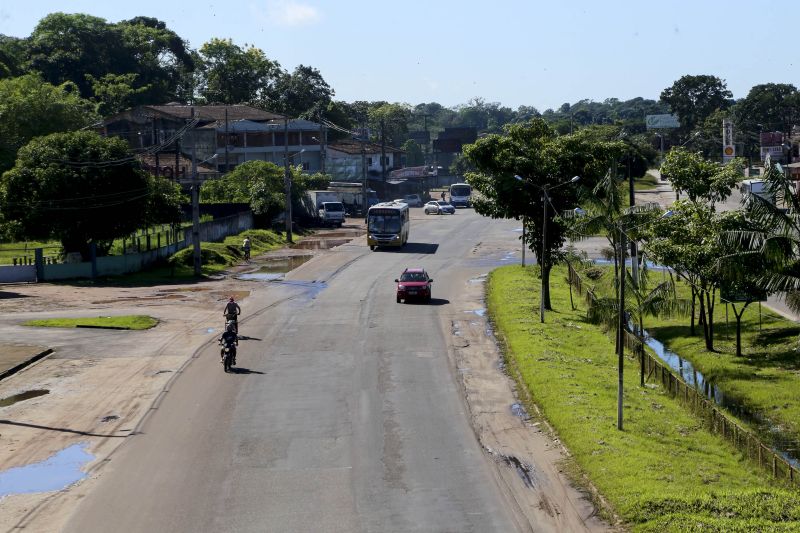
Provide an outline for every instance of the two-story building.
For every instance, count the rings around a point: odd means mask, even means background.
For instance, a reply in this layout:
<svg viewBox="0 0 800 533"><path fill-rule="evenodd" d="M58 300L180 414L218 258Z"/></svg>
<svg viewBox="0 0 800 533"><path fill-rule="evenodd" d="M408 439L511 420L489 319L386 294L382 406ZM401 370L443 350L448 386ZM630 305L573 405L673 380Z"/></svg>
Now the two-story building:
<svg viewBox="0 0 800 533"><path fill-rule="evenodd" d="M125 138L154 174L181 177L191 172L191 159L193 155L201 171L210 167L217 173L223 173L246 161L255 160L270 161L282 167L286 154L291 165L302 165L307 172L318 172L324 169L324 139L320 125L309 121L288 118L278 114L243 105L225 105L193 106L178 104L140 106L106 118L102 125L102 133Z"/></svg>
<svg viewBox="0 0 800 533"><path fill-rule="evenodd" d="M400 168L403 151L389 146L381 147L381 145L352 139L345 139L326 145L326 169L334 181L349 182L362 182L365 173L369 187L375 190L380 198L385 198L386 183L383 174L384 167L388 178L390 171Z"/></svg>

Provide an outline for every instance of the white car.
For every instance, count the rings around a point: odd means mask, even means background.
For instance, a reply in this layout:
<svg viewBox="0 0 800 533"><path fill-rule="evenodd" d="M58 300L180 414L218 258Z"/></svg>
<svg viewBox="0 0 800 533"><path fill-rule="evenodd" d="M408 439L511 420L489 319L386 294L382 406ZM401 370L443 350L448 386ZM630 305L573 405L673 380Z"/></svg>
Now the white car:
<svg viewBox="0 0 800 533"><path fill-rule="evenodd" d="M403 202L412 207L422 207L423 203L419 195L417 194L409 194L404 197Z"/></svg>
<svg viewBox="0 0 800 533"><path fill-rule="evenodd" d="M447 202L439 201L431 201L425 204L424 209L425 214L455 214L455 208Z"/></svg>

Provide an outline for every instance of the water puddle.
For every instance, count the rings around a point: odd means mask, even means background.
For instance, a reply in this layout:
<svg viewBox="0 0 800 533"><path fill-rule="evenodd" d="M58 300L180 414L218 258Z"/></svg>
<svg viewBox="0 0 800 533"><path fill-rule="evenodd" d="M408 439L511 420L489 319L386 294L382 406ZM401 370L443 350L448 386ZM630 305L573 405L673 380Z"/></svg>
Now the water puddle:
<svg viewBox="0 0 800 533"><path fill-rule="evenodd" d="M94 457L86 451L87 443L79 443L64 449L41 462L20 467L12 468L0 473L0 498L8 495L56 491L61 490L81 480L88 475L80 469L90 462Z"/></svg>
<svg viewBox="0 0 800 533"><path fill-rule="evenodd" d="M474 278L472 278L467 282L474 284L481 283L485 283L486 280L488 275L487 274L483 274L479 276Z"/></svg>
<svg viewBox="0 0 800 533"><path fill-rule="evenodd" d="M50 391L45 389L40 389L36 390L31 390L16 394L0 400L0 407L4 407L8 406L13 405L19 402L49 394Z"/></svg>
<svg viewBox="0 0 800 533"><path fill-rule="evenodd" d="M260 262L262 266L255 272L260 273L286 273L298 267L311 259L314 255L296 255L284 257L270 258Z"/></svg>
<svg viewBox="0 0 800 533"><path fill-rule="evenodd" d="M482 309L478 309L471 311L471 312L481 317L485 317L486 313L486 309L484 308L480 308Z"/></svg>
<svg viewBox="0 0 800 533"><path fill-rule="evenodd" d="M337 239L307 239L299 242L291 247L293 248L298 249L325 250L348 243L352 239L346 238L341 238Z"/></svg>
<svg viewBox="0 0 800 533"><path fill-rule="evenodd" d="M285 273L251 273L249 274L242 274L236 277L238 279L248 281L263 281L267 282L274 281L278 281L283 279Z"/></svg>
<svg viewBox="0 0 800 533"><path fill-rule="evenodd" d="M771 445L774 451L795 467L800 467L800 442L785 435L778 426L772 423L760 413L747 410L735 400L725 395L722 390L711 382L705 379L701 372L694 368L692 363L682 358L676 353L665 347L663 343L652 337L645 331L645 342L663 362L684 380L687 385L693 387L705 397L733 414L738 418L757 428L759 435Z"/></svg>
<svg viewBox="0 0 800 533"><path fill-rule="evenodd" d="M496 255L492 255L468 260L468 265L483 268L492 268L504 266L510 264L517 264L521 262L521 260L517 255L517 251L509 251L500 256Z"/></svg>
<svg viewBox="0 0 800 533"><path fill-rule="evenodd" d="M206 333L212 334L210 333L215 333L216 329L214 328L208 328L206 329Z"/></svg>

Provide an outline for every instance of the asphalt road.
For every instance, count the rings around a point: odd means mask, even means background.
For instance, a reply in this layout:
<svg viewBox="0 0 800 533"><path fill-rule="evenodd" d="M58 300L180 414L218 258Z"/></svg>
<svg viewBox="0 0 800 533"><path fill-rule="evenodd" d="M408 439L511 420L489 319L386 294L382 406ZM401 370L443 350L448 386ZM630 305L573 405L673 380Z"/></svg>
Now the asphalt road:
<svg viewBox="0 0 800 533"><path fill-rule="evenodd" d="M247 282L254 294L245 301L237 373L223 374L216 345L207 346L174 382L132 438L110 459L95 487L74 512L66 530L84 533L94 531L508 531L525 530L498 483L494 465L478 444L447 355L449 332L443 331L441 317L456 300L470 277L486 272L503 257L474 258L473 250L484 239L507 240L511 252L518 245L515 221L490 221L464 209L454 216L424 217L415 209L410 242L403 251L369 251L363 238L303 265L281 283ZM395 304L393 281L406 266L423 266L434 279L432 304Z"/></svg>

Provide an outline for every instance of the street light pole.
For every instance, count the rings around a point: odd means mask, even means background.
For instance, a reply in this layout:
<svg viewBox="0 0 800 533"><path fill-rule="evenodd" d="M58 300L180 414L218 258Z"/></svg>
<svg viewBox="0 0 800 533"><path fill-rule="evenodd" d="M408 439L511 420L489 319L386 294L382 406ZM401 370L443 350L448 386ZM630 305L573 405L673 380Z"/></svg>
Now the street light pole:
<svg viewBox="0 0 800 533"><path fill-rule="evenodd" d="M288 143L288 118L284 118L284 177L285 197L286 207L285 214L286 242L290 244L293 243L292 234L292 222L291 187L291 180L289 164Z"/></svg>
<svg viewBox="0 0 800 533"><path fill-rule="evenodd" d="M540 316L540 322L544 324L545 306L545 296L546 280L544 272L547 264L546 254L547 250L546 241L547 243L547 215L549 198L548 195L548 187L542 187L543 195L542 194L543 205L543 216L542 249L541 279Z"/></svg>
<svg viewBox="0 0 800 533"><path fill-rule="evenodd" d="M526 181L520 176L515 174L514 178L524 183L529 183L542 191L543 211L542 238L542 252L540 256L541 262L540 266L542 282L541 284L540 305L540 322L544 324L545 306L545 297L546 283L547 279L545 273L547 263L547 219L548 207L550 202L548 192L552 189L577 182L581 177L575 175L571 180L552 186L540 186ZM524 235L525 227L523 218L523 267L524 265L524 252L525 240Z"/></svg>
<svg viewBox="0 0 800 533"><path fill-rule="evenodd" d="M618 395L617 426L618 430L623 430L623 387L625 335L625 279L626 275L625 258L626 235L620 224L619 253L620 258L619 295L618 309L619 311L618 322L618 340L617 344L618 350Z"/></svg>

